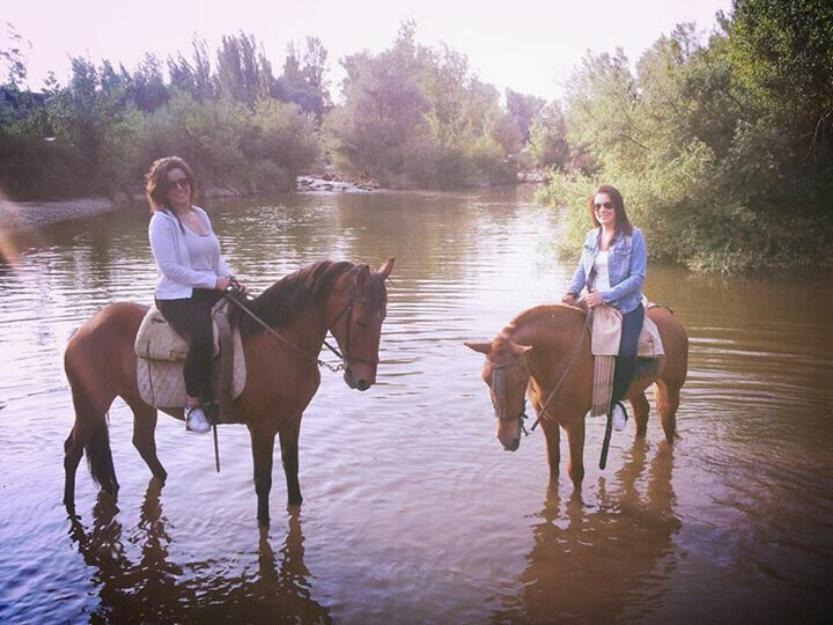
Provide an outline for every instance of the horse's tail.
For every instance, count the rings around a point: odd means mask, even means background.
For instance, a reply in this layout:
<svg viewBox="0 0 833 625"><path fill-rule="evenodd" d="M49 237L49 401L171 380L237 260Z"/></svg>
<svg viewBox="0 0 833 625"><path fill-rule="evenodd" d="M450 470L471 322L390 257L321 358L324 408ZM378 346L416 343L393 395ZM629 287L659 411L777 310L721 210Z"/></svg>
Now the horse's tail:
<svg viewBox="0 0 833 625"><path fill-rule="evenodd" d="M109 438L109 432L107 420L101 420L95 427L85 446L85 451L91 476L95 483L100 485L102 489L114 495L118 489Z"/></svg>

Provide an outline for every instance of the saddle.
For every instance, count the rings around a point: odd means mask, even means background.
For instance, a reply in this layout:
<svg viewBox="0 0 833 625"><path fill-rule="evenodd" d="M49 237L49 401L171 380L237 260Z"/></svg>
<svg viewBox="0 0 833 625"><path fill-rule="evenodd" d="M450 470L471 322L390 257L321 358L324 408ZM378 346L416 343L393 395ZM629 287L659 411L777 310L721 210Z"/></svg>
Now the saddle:
<svg viewBox="0 0 833 625"><path fill-rule="evenodd" d="M176 332L153 304L143 319L134 344L137 360L137 380L140 397L149 405L162 409L184 408L187 398L183 370L184 363L189 347L187 341ZM212 360L212 384L219 409L218 421L223 422L235 422L232 403L242 392L246 381L246 366L239 329L232 331L228 319L228 300L222 299L212 309L214 344Z"/></svg>
<svg viewBox="0 0 833 625"><path fill-rule="evenodd" d="M608 306L599 306L592 310L593 318L591 328L591 353L594 357L591 416L606 415L609 409L612 395L615 366L615 358L618 352L621 335L621 313L615 308ZM645 315L637 346L637 358L642 359L651 359L655 362L665 354L657 326L647 315L647 310L658 306L643 297L643 304Z"/></svg>

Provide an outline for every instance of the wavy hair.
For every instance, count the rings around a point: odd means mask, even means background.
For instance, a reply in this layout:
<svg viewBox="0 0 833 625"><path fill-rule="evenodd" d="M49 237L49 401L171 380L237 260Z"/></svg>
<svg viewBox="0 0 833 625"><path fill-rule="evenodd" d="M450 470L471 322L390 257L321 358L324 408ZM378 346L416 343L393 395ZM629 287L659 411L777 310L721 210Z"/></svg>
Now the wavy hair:
<svg viewBox="0 0 833 625"><path fill-rule="evenodd" d="M167 176L169 172L175 169L180 169L185 175L190 185L192 203L197 194L196 179L190 167L180 156L169 156L155 160L145 175L144 179L145 187L145 194L148 201L150 211L154 212L158 210L170 210L167 200L167 194L169 187Z"/></svg>

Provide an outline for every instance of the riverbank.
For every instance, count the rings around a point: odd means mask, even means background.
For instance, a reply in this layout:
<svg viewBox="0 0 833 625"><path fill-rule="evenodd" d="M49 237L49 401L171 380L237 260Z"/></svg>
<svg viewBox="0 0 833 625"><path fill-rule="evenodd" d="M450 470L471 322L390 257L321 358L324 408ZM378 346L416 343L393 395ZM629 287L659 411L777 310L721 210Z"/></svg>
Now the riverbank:
<svg viewBox="0 0 833 625"><path fill-rule="evenodd" d="M19 231L32 230L55 223L78 219L122 209L145 202L144 196L137 193L132 202L123 194L113 199L105 197L83 198L55 201L27 202L16 202L0 198L0 231ZM298 180L297 192L336 192L340 193L353 192L368 192L377 190L378 186L371 182L352 182L344 178L328 176L321 177L311 176L300 176ZM242 197L241 193L227 187L214 187L202 191L201 196L207 198Z"/></svg>
<svg viewBox="0 0 833 625"><path fill-rule="evenodd" d="M34 229L55 223L77 219L116 210L127 205L124 201L115 201L108 198L81 198L72 200L41 202L14 202L7 200L0 200L0 231L18 231Z"/></svg>

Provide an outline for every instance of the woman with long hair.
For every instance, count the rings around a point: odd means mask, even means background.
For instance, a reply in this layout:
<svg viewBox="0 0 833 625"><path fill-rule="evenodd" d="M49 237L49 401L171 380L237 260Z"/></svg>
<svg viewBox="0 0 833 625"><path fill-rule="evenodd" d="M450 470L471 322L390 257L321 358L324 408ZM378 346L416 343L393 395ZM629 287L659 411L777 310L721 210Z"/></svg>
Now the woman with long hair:
<svg viewBox="0 0 833 625"><path fill-rule="evenodd" d="M204 210L193 204L197 189L193 172L184 160L174 155L156 160L145 175L145 190L152 214L148 230L151 249L157 266L155 297L157 308L176 331L189 341L189 350L184 365L184 374L187 396L185 411L187 430L201 433L209 432L210 426L204 407L213 400L211 381L211 360L213 345L211 309L234 281L229 267L221 255L220 243Z"/></svg>
<svg viewBox="0 0 833 625"><path fill-rule="evenodd" d="M642 288L647 272L647 250L645 240L640 230L632 225L627 216L622 195L614 186L601 185L589 199L588 209L594 228L587 233L580 260L568 290L561 302L572 306L586 286L589 291L584 300L589 308L604 305L614 306L622 313L622 328L620 344L615 366L611 406L613 425L616 430L624 429L628 414L621 402L630 384L636 364L638 338L643 325L644 313Z"/></svg>

